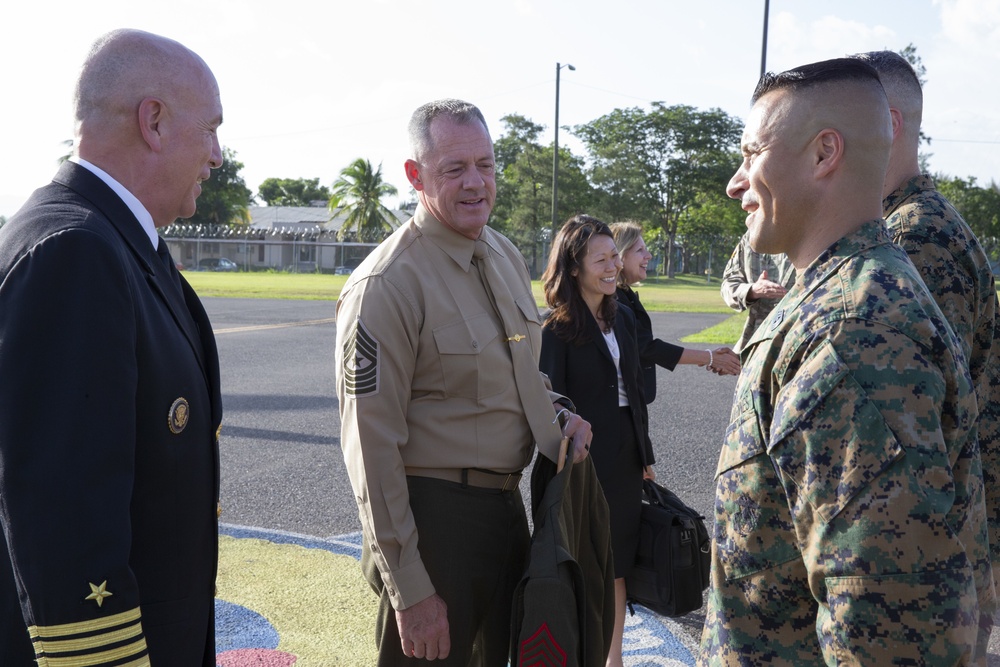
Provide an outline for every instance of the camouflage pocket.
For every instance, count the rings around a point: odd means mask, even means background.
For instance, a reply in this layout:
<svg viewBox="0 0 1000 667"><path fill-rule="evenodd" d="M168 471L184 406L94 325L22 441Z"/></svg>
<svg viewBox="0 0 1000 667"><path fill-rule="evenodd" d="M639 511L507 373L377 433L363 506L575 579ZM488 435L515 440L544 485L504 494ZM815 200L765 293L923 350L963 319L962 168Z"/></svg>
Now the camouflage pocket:
<svg viewBox="0 0 1000 667"><path fill-rule="evenodd" d="M729 427L718 466L715 517L715 537L718 557L728 580L742 578L799 557L791 516L774 467L766 453L757 415L750 402L746 402L743 410Z"/></svg>
<svg viewBox="0 0 1000 667"><path fill-rule="evenodd" d="M892 575L853 577L830 577L826 579L827 600L820 608L817 627L827 664L888 665L968 665L977 639L977 602L971 567L960 568Z"/></svg>
<svg viewBox="0 0 1000 667"><path fill-rule="evenodd" d="M796 488L800 500L806 501L825 522L830 523L856 495L904 454L903 448L868 394L856 380L831 343L827 339L803 362L792 380L777 394L771 430L770 456Z"/></svg>

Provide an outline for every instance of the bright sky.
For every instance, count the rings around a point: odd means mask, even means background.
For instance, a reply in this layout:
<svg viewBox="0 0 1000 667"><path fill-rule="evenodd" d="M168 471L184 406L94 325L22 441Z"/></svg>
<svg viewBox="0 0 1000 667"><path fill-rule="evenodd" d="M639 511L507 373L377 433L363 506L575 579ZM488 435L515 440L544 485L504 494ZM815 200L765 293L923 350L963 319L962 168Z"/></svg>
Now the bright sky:
<svg viewBox="0 0 1000 667"><path fill-rule="evenodd" d="M327 186L357 156L383 163L384 178L398 187L403 200L409 193L402 166L407 156L406 122L417 105L441 97L460 97L480 106L495 138L504 132L500 117L517 112L547 127L542 142L552 142L556 62L574 64L576 71L561 70L560 127L583 124L620 107L648 107L652 101L720 109L744 119L760 71L764 0L335 0L331 3L300 0L175 0L168 4L117 0L17 2L3 10L0 68L0 215L11 216L33 190L49 181L73 131L70 101L76 71L93 39L114 28L135 27L177 39L200 54L215 72L221 88L225 119L219 137L245 165L242 175L253 192L265 178L318 178ZM957 176L1000 181L1000 0L770 0L767 70L779 71L812 61L883 48L898 50L913 42L926 67L924 130L931 138L931 170ZM559 131L560 144L582 155L582 146L568 132Z"/></svg>

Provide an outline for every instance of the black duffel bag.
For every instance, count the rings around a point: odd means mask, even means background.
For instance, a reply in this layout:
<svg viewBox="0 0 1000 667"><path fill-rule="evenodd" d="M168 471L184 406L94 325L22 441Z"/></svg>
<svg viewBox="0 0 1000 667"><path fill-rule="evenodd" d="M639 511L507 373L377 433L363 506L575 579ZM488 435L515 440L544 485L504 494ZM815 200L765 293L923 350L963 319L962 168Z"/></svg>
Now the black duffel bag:
<svg viewBox="0 0 1000 667"><path fill-rule="evenodd" d="M674 493L650 480L644 480L639 539L636 561L626 578L627 595L630 607L633 602L668 617L677 617L698 609L702 606L702 592L708 587L711 556L711 543L702 515L683 503Z"/></svg>

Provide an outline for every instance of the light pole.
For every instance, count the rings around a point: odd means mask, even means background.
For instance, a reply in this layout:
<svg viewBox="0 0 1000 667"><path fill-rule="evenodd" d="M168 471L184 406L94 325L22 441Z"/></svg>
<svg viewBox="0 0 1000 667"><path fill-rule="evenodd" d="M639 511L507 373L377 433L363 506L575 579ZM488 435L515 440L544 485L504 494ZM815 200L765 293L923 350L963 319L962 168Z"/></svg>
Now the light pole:
<svg viewBox="0 0 1000 667"><path fill-rule="evenodd" d="M555 110L554 145L552 187L552 241L554 241L559 225L559 221L557 208L558 178L558 161L559 157L558 148L559 114L560 80L560 71L564 66L571 71L575 71L575 67L570 64L561 65L557 61L556 66Z"/></svg>
<svg viewBox="0 0 1000 667"><path fill-rule="evenodd" d="M760 76L763 77L766 72L766 62L767 44L768 28L769 6L769 0L765 0L764 9L763 34L762 43L761 65Z"/></svg>

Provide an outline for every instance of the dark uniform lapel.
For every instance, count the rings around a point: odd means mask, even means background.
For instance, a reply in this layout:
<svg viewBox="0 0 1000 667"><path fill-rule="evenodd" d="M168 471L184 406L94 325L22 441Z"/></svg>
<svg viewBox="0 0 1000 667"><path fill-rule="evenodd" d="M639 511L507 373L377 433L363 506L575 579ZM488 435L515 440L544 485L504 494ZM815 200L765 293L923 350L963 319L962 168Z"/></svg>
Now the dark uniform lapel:
<svg viewBox="0 0 1000 667"><path fill-rule="evenodd" d="M209 374L206 368L204 347L196 325L181 293L177 289L139 222L125 203L97 176L85 168L71 162L65 162L53 180L73 190L87 199L110 220L148 275L148 280L167 305L178 327L184 332L207 379Z"/></svg>

